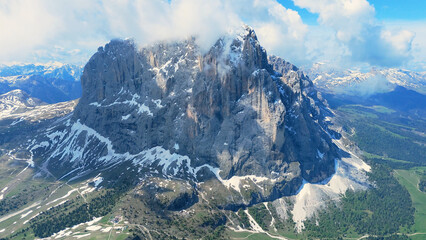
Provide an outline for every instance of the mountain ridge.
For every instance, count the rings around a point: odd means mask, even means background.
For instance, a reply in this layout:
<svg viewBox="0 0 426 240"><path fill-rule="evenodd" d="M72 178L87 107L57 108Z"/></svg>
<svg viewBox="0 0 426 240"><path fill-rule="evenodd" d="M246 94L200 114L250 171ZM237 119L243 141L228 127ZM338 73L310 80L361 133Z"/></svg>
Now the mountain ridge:
<svg viewBox="0 0 426 240"><path fill-rule="evenodd" d="M2 94L15 89L20 89L28 93L33 97L38 98L47 103L55 103L62 102L79 98L81 95L81 90L80 77L82 73L82 67L68 64L56 63L51 63L47 64L22 64L7 66L0 66L0 93Z"/></svg>
<svg viewBox="0 0 426 240"><path fill-rule="evenodd" d="M401 69L394 68L382 69L372 69L368 72L362 72L358 70L341 70L329 68L326 64L318 63L311 68L305 70L315 84L317 88L324 92L337 94L359 96L367 96L378 93L384 93L392 91L396 86L400 86L426 95L426 72L417 72Z"/></svg>
<svg viewBox="0 0 426 240"><path fill-rule="evenodd" d="M23 121L26 121L31 123L38 122L49 119L56 118L66 115L73 111L76 104L77 104L78 100L75 100L67 102L62 102L54 104L48 104L43 102L39 99L31 97L30 95L20 89L16 89L4 94L0 95L0 121L13 121L10 125L15 125Z"/></svg>

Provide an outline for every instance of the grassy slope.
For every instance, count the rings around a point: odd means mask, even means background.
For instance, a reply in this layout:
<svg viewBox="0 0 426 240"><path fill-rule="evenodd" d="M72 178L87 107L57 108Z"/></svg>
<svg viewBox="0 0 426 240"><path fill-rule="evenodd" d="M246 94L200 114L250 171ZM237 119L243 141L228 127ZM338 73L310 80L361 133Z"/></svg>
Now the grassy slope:
<svg viewBox="0 0 426 240"><path fill-rule="evenodd" d="M358 105L344 105L337 108L338 116L348 132L352 132L352 138L365 153L365 157L369 159L389 166L395 169L408 169L418 165L424 165L426 164L421 158L426 155L426 135L422 134L426 129L426 120L417 117L413 117L404 113L396 112L390 109L378 106L373 107Z"/></svg>
<svg viewBox="0 0 426 240"><path fill-rule="evenodd" d="M416 232L426 233L426 193L422 192L418 189L418 184L420 176L416 171L419 168L414 168L410 170L395 170L396 174L395 175L400 183L408 190L412 199L415 210L416 208L415 215L415 223L414 228ZM422 235L423 239L426 237L425 235ZM425 167L421 169L426 169Z"/></svg>

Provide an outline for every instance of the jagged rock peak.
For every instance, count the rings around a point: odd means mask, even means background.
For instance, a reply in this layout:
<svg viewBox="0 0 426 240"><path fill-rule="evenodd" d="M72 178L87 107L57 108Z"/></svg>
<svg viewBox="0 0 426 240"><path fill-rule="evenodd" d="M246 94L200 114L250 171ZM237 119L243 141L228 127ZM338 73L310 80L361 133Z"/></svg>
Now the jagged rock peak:
<svg viewBox="0 0 426 240"><path fill-rule="evenodd" d="M225 181L246 176L256 176L268 179L269 188L263 188L254 201L265 199L274 199L280 196L295 193L304 180L318 182L328 178L334 171L334 160L339 157L337 148L330 139L324 119L324 113L327 109L309 79L294 66L277 57L269 57L259 42L253 29L246 27L243 34L229 35L221 38L203 55L193 38L178 42L163 42L139 49L132 40L114 40L98 50L86 65L82 77L83 95L71 118L48 136L42 150L34 155L46 158L48 167L56 170L58 175L67 174L69 168L77 169L71 174L79 176L120 164L139 168L134 178L156 175L201 181L214 177ZM57 139L49 136L62 136Z"/></svg>

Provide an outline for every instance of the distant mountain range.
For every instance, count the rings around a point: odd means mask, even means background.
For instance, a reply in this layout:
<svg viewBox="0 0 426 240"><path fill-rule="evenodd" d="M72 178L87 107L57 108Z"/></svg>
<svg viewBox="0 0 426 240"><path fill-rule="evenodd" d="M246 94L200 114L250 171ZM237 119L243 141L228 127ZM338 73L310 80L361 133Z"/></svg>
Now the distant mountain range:
<svg viewBox="0 0 426 240"><path fill-rule="evenodd" d="M392 91L398 86L424 94L426 94L426 72L417 72L406 70L392 68L384 69L372 69L371 71L364 73L358 70L338 70L331 68L325 64L321 63L317 63L310 69L306 69L305 71L311 79L317 88L324 92L335 94L339 94L359 96L367 96L378 93L383 93Z"/></svg>
<svg viewBox="0 0 426 240"><path fill-rule="evenodd" d="M316 64L310 69L305 70L312 80L317 89L321 92L332 108L345 104L380 105L399 111L411 114L413 116L426 117L426 72L417 72L406 70L390 68L381 70L373 69L369 72L363 73L356 70L336 70L331 68L325 64Z"/></svg>
<svg viewBox="0 0 426 240"><path fill-rule="evenodd" d="M72 100L81 97L81 88L80 77L82 74L83 68L80 66L59 63L55 62L56 63L42 64L27 64L7 66L0 66L0 94L6 93L12 90L19 89L23 90L31 96L39 99L47 103L54 103Z"/></svg>

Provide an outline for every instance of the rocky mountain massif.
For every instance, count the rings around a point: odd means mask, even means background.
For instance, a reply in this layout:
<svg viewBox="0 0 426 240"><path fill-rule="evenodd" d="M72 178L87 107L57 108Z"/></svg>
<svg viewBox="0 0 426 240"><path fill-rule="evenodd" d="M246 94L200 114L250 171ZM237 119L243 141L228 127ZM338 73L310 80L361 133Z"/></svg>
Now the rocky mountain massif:
<svg viewBox="0 0 426 240"><path fill-rule="evenodd" d="M0 66L0 94L3 94L13 90L19 89L24 91L31 96L42 100L47 103L57 103L76 99L81 96L81 84L80 79L83 69L82 67L73 65L58 63L50 63L48 64L28 64L5 66Z"/></svg>
<svg viewBox="0 0 426 240"><path fill-rule="evenodd" d="M278 57L268 56L260 44L253 29L246 27L241 33L222 37L206 54L201 52L194 39L178 42L164 42L140 49L130 40L114 40L97 51L85 66L81 80L83 91L81 99L71 114L53 119L37 129L37 135L26 135L8 156L21 149L33 165L38 177L53 179L70 184L89 184L99 190L88 198L87 186L79 186L85 192L73 202L66 200L39 216L35 215L31 227L41 237L63 230L64 235L74 225L82 222L61 215L60 219L68 223L58 226L57 215L62 206L67 211L83 199L89 212L95 217L105 216L105 209L97 212L96 194L130 183L131 189L121 199L116 209L105 208L123 216L128 224L138 226L143 222L150 230L139 228L146 236L155 233L161 236L200 236L200 231L226 226L234 231L247 230L264 233L269 227L261 225L245 207L260 206L271 217L270 228L277 233L274 223L288 222L285 228L303 230L303 221L327 202L335 201L348 189L364 189L368 186L365 173L370 167L347 149L339 129L331 123L333 114L306 75L294 66ZM103 204L114 200L116 195L105 194ZM87 216L79 214L80 206L66 216ZM77 187L59 199L65 199L75 192ZM87 207L91 199L95 202Z"/></svg>
<svg viewBox="0 0 426 240"><path fill-rule="evenodd" d="M337 148L326 131L324 119L326 110L309 80L293 66L276 57L268 58L265 51L259 44L253 31L249 30L238 39L222 39L205 55L201 57L193 40L181 43L161 44L138 51L131 41L115 40L99 50L89 61L82 76L83 95L73 114L64 124L53 129L46 137L41 147L33 147L38 158L48 158L47 168L60 170L58 177L72 169L76 170L68 176L82 176L92 171L99 171L112 165L131 163L139 167L138 173L131 173L143 177L158 171L157 177L171 176L196 182L205 181L216 174L218 178L227 180L233 177L252 175L268 178L269 191L246 200L250 202L278 198L282 196L296 193L304 180L315 183L329 178L334 172L334 160L339 157Z"/></svg>

